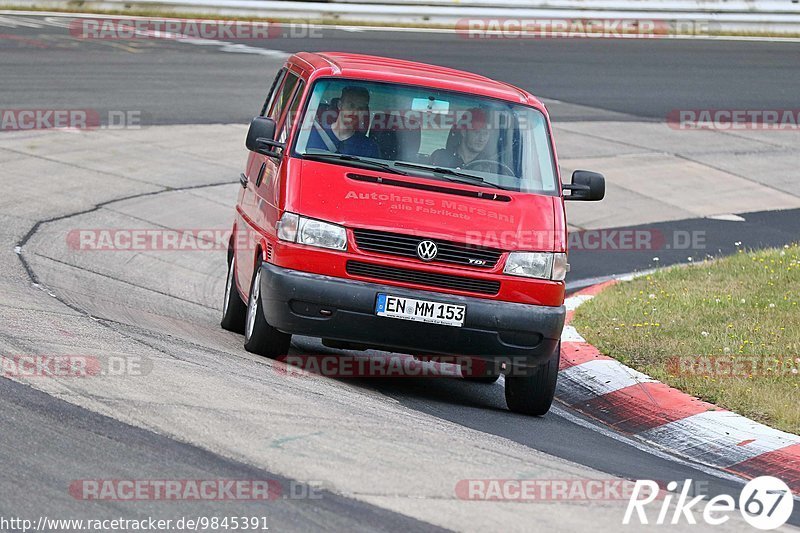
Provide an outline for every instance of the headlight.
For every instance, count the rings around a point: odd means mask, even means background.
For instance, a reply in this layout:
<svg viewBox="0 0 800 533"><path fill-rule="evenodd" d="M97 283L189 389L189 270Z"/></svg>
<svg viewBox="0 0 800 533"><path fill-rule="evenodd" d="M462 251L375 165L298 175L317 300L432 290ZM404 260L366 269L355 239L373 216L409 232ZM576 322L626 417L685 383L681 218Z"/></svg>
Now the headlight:
<svg viewBox="0 0 800 533"><path fill-rule="evenodd" d="M566 275L570 271L570 266L567 260L567 254L563 253L553 253L554 258L553 265L553 272L551 278L552 280L561 281L565 279Z"/></svg>
<svg viewBox="0 0 800 533"><path fill-rule="evenodd" d="M292 242L296 242L297 233L300 217L296 214L288 212L285 212L277 224L277 235L279 239Z"/></svg>
<svg viewBox="0 0 800 533"><path fill-rule="evenodd" d="M511 252L506 263L504 270L505 274L551 280L555 280L559 281L564 280L569 267L566 254L562 253L536 252Z"/></svg>
<svg viewBox="0 0 800 533"><path fill-rule="evenodd" d="M279 239L311 246L342 250L346 250L347 246L346 230L342 226L304 217L286 211L277 225L277 232Z"/></svg>

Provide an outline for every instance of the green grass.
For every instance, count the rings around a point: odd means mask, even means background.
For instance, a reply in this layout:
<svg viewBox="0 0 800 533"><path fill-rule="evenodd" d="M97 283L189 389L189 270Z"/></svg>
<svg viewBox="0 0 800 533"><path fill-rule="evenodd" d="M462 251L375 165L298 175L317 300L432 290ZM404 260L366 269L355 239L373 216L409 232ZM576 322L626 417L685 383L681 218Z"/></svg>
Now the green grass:
<svg viewBox="0 0 800 533"><path fill-rule="evenodd" d="M579 308L573 323L581 334L604 353L665 383L720 406L785 431L800 435L800 246L795 244L781 249L739 253L733 256L684 267L672 267L635 280L616 284Z"/></svg>

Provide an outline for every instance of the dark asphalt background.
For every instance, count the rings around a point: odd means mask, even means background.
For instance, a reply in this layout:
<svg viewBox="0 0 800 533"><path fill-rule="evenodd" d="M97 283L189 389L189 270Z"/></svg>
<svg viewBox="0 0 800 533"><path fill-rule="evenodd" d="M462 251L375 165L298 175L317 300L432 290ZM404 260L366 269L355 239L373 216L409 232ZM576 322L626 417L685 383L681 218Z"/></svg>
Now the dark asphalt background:
<svg viewBox="0 0 800 533"><path fill-rule="evenodd" d="M618 112L658 121L675 108L796 108L800 74L800 45L792 43L662 40L468 40L449 34L421 33L353 32L325 29L321 37L241 42L247 46L291 52L301 50L339 50L406 58L470 70L522 86L536 95L586 107L556 104L550 106L554 121L604 119ZM244 123L258 111L274 73L264 68L264 55L220 51L219 47L167 41L96 42L76 40L61 26L7 28L0 25L0 108L76 108L141 110L144 124ZM24 386L0 378L0 483L2 516L39 515L45 510L64 516L152 515L158 508L92 505L64 496L67 483L100 465L124 478L152 477L168 466L171 475L184 472L186 478L277 478L265 472L90 412ZM405 379L351 384L378 390L411 408L626 478L691 479L709 482L709 494L739 494L739 483L717 479L691 467L657 457L551 413L531 432L525 418L505 411L501 388L443 381L434 388L428 382ZM642 269L735 250L737 240L749 246L784 244L800 235L800 211L746 215L746 222L695 220L648 225L666 233L685 230L706 232L705 247L699 250L646 250L623 252L572 252L572 281ZM427 525L354 501L328 494L319 505L302 502L268 506L269 513L283 529L433 529ZM212 514L213 504L197 503L198 514ZM242 515L256 515L252 506L237 504ZM798 505L791 523L800 524Z"/></svg>
<svg viewBox="0 0 800 533"><path fill-rule="evenodd" d="M308 37L238 41L252 47L285 51L349 51L415 60L469 70L520 86L542 97L661 121L670 110L685 108L792 108L798 106L797 89L800 84L800 44L792 43L659 39L564 39L488 40L468 39L452 34L307 29ZM219 47L160 40L110 41L72 39L67 28L48 26L40 28L11 28L0 26L0 67L0 107L64 106L140 110L151 124L245 122L259 110L274 73L265 69L262 56L247 53L219 52ZM554 120L590 119L604 115L595 109L577 113L553 107Z"/></svg>
<svg viewBox="0 0 800 533"><path fill-rule="evenodd" d="M19 517L36 521L42 515L54 519L112 519L146 520L150 517L160 520L198 519L202 517L256 517L271 530L304 532L315 531L387 531L447 531L387 510L331 493L319 487L295 481L271 473L97 414L13 381L0 378L0 457L2 464L0 475L0 518ZM175 501L97 501L80 499L66 490L74 481L95 479L98 471L110 473L105 479L126 480L163 480L167 471L170 479L193 480L234 480L265 481L276 488L274 499L257 501L181 501L177 506Z"/></svg>

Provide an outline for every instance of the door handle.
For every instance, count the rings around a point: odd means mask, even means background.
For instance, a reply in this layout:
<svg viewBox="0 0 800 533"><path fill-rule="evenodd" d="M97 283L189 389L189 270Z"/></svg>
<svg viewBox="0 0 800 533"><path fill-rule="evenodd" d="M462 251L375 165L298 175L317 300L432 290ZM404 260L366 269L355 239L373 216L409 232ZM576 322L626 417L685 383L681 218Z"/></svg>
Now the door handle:
<svg viewBox="0 0 800 533"><path fill-rule="evenodd" d="M243 188L246 188L249 180L247 176L243 173L241 173L240 176L240 183Z"/></svg>
<svg viewBox="0 0 800 533"><path fill-rule="evenodd" d="M256 181L256 187L260 187L262 181L264 176L264 173L266 169L266 162L262 162L262 164L258 173Z"/></svg>

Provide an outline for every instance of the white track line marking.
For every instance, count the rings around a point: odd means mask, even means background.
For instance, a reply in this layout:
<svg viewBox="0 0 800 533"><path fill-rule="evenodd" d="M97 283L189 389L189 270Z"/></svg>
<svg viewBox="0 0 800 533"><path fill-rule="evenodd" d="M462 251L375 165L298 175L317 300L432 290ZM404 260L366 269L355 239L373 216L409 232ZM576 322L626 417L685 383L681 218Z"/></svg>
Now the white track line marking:
<svg viewBox="0 0 800 533"><path fill-rule="evenodd" d="M144 30L136 30L137 34L143 37L151 37L155 40L163 40L199 46L217 46L221 52L254 54L272 57L279 60L287 59L291 54L280 50L261 48L239 43L212 39L193 38L179 33L159 32ZM87 18L91 16L84 14L61 14L47 13L48 16L36 21L19 16L9 17L0 17L0 27L25 27L40 28L44 26L69 27L69 21L61 25L58 21L58 17L71 18ZM23 14L30 15L36 12L17 12L0 10L0 14ZM161 17L123 17L127 19L135 19L152 18L165 19L174 18L165 15ZM108 17L108 15L94 15L98 17ZM40 12L39 17L43 16Z"/></svg>
<svg viewBox="0 0 800 533"><path fill-rule="evenodd" d="M581 305L587 301L592 299L595 295L577 295L565 299L564 303L567 311L573 311Z"/></svg>
<svg viewBox="0 0 800 533"><path fill-rule="evenodd" d="M736 482L744 485L747 481L738 476L703 464L695 463L672 454L650 443L645 443L635 438L623 435L602 425L587 420L571 412L568 407L563 407L554 404L551 408L551 413L579 426L593 431L614 440L656 457L694 469L717 478ZM800 500L800 494L795 498Z"/></svg>
<svg viewBox="0 0 800 533"><path fill-rule="evenodd" d="M705 218L715 220L726 221L739 222L743 222L747 220L741 216L734 214L721 214L717 215L712 215Z"/></svg>
<svg viewBox="0 0 800 533"><path fill-rule="evenodd" d="M579 342L586 343L585 339L581 336L573 326L565 325L561 335L561 342Z"/></svg>
<svg viewBox="0 0 800 533"><path fill-rule="evenodd" d="M642 373L625 366L615 360L605 359L599 359L590 361L560 371L560 383L565 385L569 382L569 390L565 390L565 387L559 387L560 397L571 403L576 403L586 401L632 386L644 383L657 383L658 381Z"/></svg>
<svg viewBox="0 0 800 533"><path fill-rule="evenodd" d="M800 437L769 427L732 412L726 411L707 411L642 432L639 437L671 449L696 461L716 466L727 467L766 453L795 444L800 443Z"/></svg>

